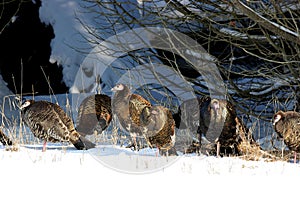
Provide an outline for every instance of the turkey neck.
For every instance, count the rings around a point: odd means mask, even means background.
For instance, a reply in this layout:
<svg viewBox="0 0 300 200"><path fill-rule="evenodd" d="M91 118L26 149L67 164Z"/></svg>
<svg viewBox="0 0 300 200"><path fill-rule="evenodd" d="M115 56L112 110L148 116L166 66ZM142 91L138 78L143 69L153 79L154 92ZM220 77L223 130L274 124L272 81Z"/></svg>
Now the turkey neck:
<svg viewBox="0 0 300 200"><path fill-rule="evenodd" d="M124 90L119 91L115 92L113 99L112 97L112 102L113 108L115 111L120 109L118 108L122 107L119 105L125 105L128 109L130 97L131 95L128 88L125 87Z"/></svg>
<svg viewBox="0 0 300 200"><path fill-rule="evenodd" d="M128 88L125 87L124 90L118 91L115 93L113 98L112 99L112 109L113 113L117 115L122 126L123 127L127 130L128 129L124 127L127 127L131 120L130 119L129 106L129 102L131 95ZM133 127L130 128L133 129Z"/></svg>
<svg viewBox="0 0 300 200"><path fill-rule="evenodd" d="M129 89L125 86L124 85L124 89L120 91L116 91L112 100L115 103L126 101L127 103L129 100L131 95Z"/></svg>
<svg viewBox="0 0 300 200"><path fill-rule="evenodd" d="M140 119L142 125L145 126L147 126L150 122L149 117L150 119L150 114L149 107L144 107L142 111L140 117L141 121Z"/></svg>

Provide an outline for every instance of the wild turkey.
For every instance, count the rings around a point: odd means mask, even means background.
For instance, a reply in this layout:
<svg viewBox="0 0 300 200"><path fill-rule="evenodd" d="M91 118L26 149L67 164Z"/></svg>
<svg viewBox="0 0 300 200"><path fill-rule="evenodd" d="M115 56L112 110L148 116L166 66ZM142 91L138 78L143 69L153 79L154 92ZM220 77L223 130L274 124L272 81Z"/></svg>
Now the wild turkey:
<svg viewBox="0 0 300 200"><path fill-rule="evenodd" d="M273 115L273 125L276 132L281 139L282 137L284 142L290 150L294 152L294 162L296 162L297 156L297 152L300 152L300 113L292 111L282 112L284 111L279 111Z"/></svg>
<svg viewBox="0 0 300 200"><path fill-rule="evenodd" d="M192 133L197 135L199 142L194 142L185 152L199 152L201 146L209 152L218 156L221 154L230 154L241 155L249 160L257 160L261 158L266 158L270 160L276 159L274 156L262 150L258 143L256 143L252 135L246 127L241 119L236 114L235 108L229 101L222 99L212 99L209 96L199 97L185 101L181 104L178 110L178 113L173 114L177 128L182 129L188 128Z"/></svg>
<svg viewBox="0 0 300 200"><path fill-rule="evenodd" d="M192 136L196 136L197 138L198 139L193 138L193 141L189 141L193 144L188 148L183 151L190 152L195 152L193 151L199 152L200 144L201 143L205 143L206 144L210 143L202 133L201 135L200 124L200 105L203 103L204 99L200 97L195 97L197 98L194 98L183 101L179 107L177 112L173 114L173 117L175 121L176 128L179 129L188 129Z"/></svg>
<svg viewBox="0 0 300 200"><path fill-rule="evenodd" d="M221 142L223 148L227 153L236 151L237 142L235 142L236 138L236 121L235 123L236 114L235 110L232 105L228 101L224 100L216 99L212 99L207 96L202 97L198 97L184 101L180 106L177 113L173 114L176 123L176 127L180 129L184 129L188 128L193 134L197 135L199 142L194 142L192 147L195 147L196 151L199 151L200 146L204 144L209 144L206 146L217 144L217 155L219 155L220 147Z"/></svg>
<svg viewBox="0 0 300 200"><path fill-rule="evenodd" d="M238 148L237 150L239 136L236 130L236 123L235 119L237 116L234 106L226 100L222 99L212 99L209 97L204 97L201 104L200 113L200 130L206 137L210 142L215 142L217 145L217 155L219 155L221 150L222 153L233 154L238 154ZM222 147L222 149L219 148Z"/></svg>
<svg viewBox="0 0 300 200"><path fill-rule="evenodd" d="M46 151L46 142L70 142L79 150L94 148L95 144L86 139L82 136L75 130L74 125L71 119L67 115L62 108L55 104L47 101L41 101L27 100L21 105L22 114L22 118L25 123L30 129L34 135L36 137L44 140L43 151Z"/></svg>
<svg viewBox="0 0 300 200"><path fill-rule="evenodd" d="M200 130L206 137L210 141L215 143L216 153L218 157L221 153L225 155L226 154L242 155L249 159L253 160L257 160L261 158L274 159L274 156L262 150L258 143L257 144L252 135L246 127L242 121L237 115L235 108L233 104L227 100L223 99L212 99L206 96L207 97L203 97L200 110Z"/></svg>
<svg viewBox="0 0 300 200"><path fill-rule="evenodd" d="M162 106L153 106L151 107L145 107L142 112L140 118L141 125L143 128L143 133L151 147L157 147L159 150L161 155L177 155L176 151L174 147L175 141L175 122L170 111L166 108Z"/></svg>
<svg viewBox="0 0 300 200"><path fill-rule="evenodd" d="M88 135L92 135L95 130L98 134L100 133L106 129L110 123L112 119L111 103L111 99L109 96L102 94L94 94L96 95L91 95L85 98L81 103L78 110L78 114L76 122L76 130L80 132L82 136Z"/></svg>
<svg viewBox="0 0 300 200"><path fill-rule="evenodd" d="M202 100L200 111L200 131L205 135L208 140L214 144L216 151L217 156L221 154L232 154L237 155L246 154L259 157L259 156L264 155L271 157L267 153L263 152L259 145L255 141L249 131L245 126L242 121L237 115L235 108L232 103L227 100L223 99L212 99L206 95Z"/></svg>
<svg viewBox="0 0 300 200"><path fill-rule="evenodd" d="M128 132L132 138L132 144L127 146L128 147L134 147L137 151L142 145L137 142L137 137L142 137L142 130L140 122L140 116L142 111L144 107L151 107L151 103L138 94L132 94L129 88L124 84L117 84L116 86L111 89L111 90L115 92L115 93L112 99L112 109L113 113L117 116L119 121L122 128Z"/></svg>
<svg viewBox="0 0 300 200"><path fill-rule="evenodd" d="M195 98L186 100L179 106L178 111L178 112L173 114L173 118L174 118L176 124L176 128L181 129L191 129L189 130L196 133L199 127L200 108L201 102L201 98L197 97L199 98Z"/></svg>

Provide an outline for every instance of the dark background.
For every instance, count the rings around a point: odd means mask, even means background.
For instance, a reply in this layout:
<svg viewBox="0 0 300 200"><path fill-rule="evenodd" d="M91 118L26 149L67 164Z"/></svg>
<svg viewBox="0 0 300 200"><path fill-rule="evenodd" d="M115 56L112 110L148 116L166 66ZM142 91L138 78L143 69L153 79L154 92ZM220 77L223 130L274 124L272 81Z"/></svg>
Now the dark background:
<svg viewBox="0 0 300 200"><path fill-rule="evenodd" d="M49 62L51 51L50 43L52 38L55 36L52 27L41 23L39 16L40 1L36 1L36 5L31 1L7 1L7 3L0 4L2 13L0 21L1 34L0 35L0 73L7 84L10 90L17 94L21 93L25 94L34 92L40 95L49 94L49 83L55 94L56 93L64 93L68 91L68 89L62 80L62 67L57 65L56 63L53 64ZM12 16L17 16L16 20L13 23L11 20Z"/></svg>

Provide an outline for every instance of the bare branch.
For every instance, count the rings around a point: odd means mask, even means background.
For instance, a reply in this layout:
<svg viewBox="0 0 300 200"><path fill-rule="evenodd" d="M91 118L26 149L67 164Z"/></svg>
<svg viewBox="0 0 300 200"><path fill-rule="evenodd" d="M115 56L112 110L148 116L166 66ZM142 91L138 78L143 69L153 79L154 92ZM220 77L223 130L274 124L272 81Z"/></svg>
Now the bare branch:
<svg viewBox="0 0 300 200"><path fill-rule="evenodd" d="M245 5L245 4L238 0L233 0L233 5L237 8L248 17L254 21L255 21L263 27L280 36L292 42L297 42L295 43L300 44L300 36L298 32L295 32L283 26L271 21L259 14L249 7Z"/></svg>

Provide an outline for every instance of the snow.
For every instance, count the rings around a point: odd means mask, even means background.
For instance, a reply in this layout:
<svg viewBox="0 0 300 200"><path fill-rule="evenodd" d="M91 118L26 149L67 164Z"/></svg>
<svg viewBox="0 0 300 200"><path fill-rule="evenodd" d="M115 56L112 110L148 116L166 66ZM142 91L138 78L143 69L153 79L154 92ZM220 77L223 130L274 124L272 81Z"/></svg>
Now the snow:
<svg viewBox="0 0 300 200"><path fill-rule="evenodd" d="M100 25L94 20L96 19L103 24L107 24L110 28L111 26L108 19L98 13L93 12L87 13L84 7L94 3L89 3L88 1L84 2L80 0L42 0L42 4L39 12L40 14L40 20L46 24L51 24L54 30L55 38L52 40L51 45L52 50L50 60L52 63L56 62L63 66L63 80L68 87L72 87L78 70L82 65L87 54L94 48L95 44L102 42L102 40L91 36L90 32L94 32L94 35L99 36L104 39L114 35L115 32L111 33L105 30L98 32L92 28ZM139 18L138 11L134 12L132 6L136 8L138 3L136 1L132 1L132 3L123 5L124 8L137 18ZM115 31L124 31L128 29L125 25L116 25L114 28ZM101 12L100 7L98 12ZM113 10L115 8L111 5Z"/></svg>
<svg viewBox="0 0 300 200"><path fill-rule="evenodd" d="M236 37L240 38L241 39L248 40L246 39L262 40L266 40L268 39L264 36L258 35L251 35L242 33L228 28L223 27L223 28L220 29L220 32ZM278 37L274 36L271 35L270 38L273 39L278 39Z"/></svg>
<svg viewBox="0 0 300 200"><path fill-rule="evenodd" d="M271 162L261 161L247 161L241 158L233 157L217 158L213 156L196 155L192 154L185 155L181 154L177 157L162 157L158 155L157 149L144 149L138 152L113 144L99 144L97 148L86 151L77 151L72 145L60 144L48 144L46 153L41 151L41 142L35 140L29 130L25 129L23 137L15 133L14 137L23 141L31 141L21 143L18 152L7 151L4 146L0 146L1 198L28 199L86 199L90 198L97 199L109 198L120 199L151 199L155 198L164 199L199 199L203 198L222 199L251 199L255 198L282 199L296 198L295 194L298 188L297 184L292 183L300 177L300 165L282 161ZM84 13L76 11L81 11L80 0L42 0L42 6L40 10L41 21L53 25L55 36L51 43L52 51L50 61L63 65L64 80L74 93L82 90L74 84L79 68L88 71L97 66L92 59L87 59L84 55L73 48L94 49L91 45L83 42L83 36L87 36L86 30L75 17L82 17ZM68 95L46 96L34 97L38 99L42 99L57 102L65 109L67 109L66 102L70 101L72 116L76 120L76 108L81 98L77 93ZM13 114L17 113L16 108L6 104L0 111L5 114L10 122L4 124L10 126L3 129L7 135L16 130ZM0 105L5 97L11 94L0 74ZM107 73L111 75L104 78L110 87L116 80L115 74ZM174 75L167 78L183 86L178 77ZM162 66L155 69L166 74L173 74ZM84 17L85 22L90 23L93 16ZM126 74L138 78L140 73ZM144 70L142 74L147 78L149 71ZM95 80L86 80L88 85ZM192 50L189 54L195 54ZM106 134L110 134L110 128ZM88 65L82 66L83 62ZM146 81L151 79L151 76Z"/></svg>
<svg viewBox="0 0 300 200"><path fill-rule="evenodd" d="M77 47L88 48L88 45L82 41L83 39L81 34L85 34L84 28L77 22L75 14L80 15L78 1L58 0L43 0L42 5L40 9L40 20L46 24L51 24L54 30L55 38L51 43L52 50L50 60L50 62L64 65L63 66L63 80L69 88L71 87L75 77L77 71L84 57L73 48Z"/></svg>
<svg viewBox="0 0 300 200"><path fill-rule="evenodd" d="M285 162L262 162L246 161L236 158L220 158L201 156L181 156L175 162L168 166L150 173L135 175L131 173L126 173L115 170L110 166L104 165L96 159L93 158L93 151L87 151L79 152L74 150L48 149L45 153L44 151L21 147L19 152L12 152L1 149L0 154L1 163L0 167L1 173L1 182L2 198L7 197L12 197L18 199L49 199L58 198L79 199L98 198L130 199L134 198L152 199L157 196L170 199L210 198L235 199L252 199L256 197L272 199L289 198L293 198L298 186L291 182L299 178L300 168L299 164L293 164ZM121 153L115 157L109 157L117 163L122 164L126 160L142 159L139 157L132 158ZM161 157L150 157L153 159L157 159Z"/></svg>

